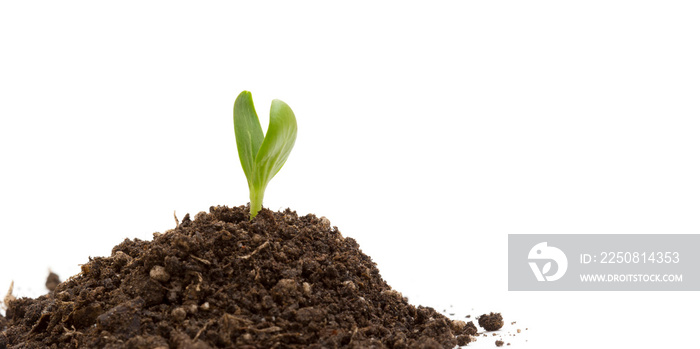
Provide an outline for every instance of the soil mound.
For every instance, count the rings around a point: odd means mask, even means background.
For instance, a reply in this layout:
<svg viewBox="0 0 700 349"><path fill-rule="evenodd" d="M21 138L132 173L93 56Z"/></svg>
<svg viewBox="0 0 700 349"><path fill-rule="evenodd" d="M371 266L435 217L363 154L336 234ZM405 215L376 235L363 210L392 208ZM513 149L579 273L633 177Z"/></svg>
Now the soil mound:
<svg viewBox="0 0 700 349"><path fill-rule="evenodd" d="M345 238L327 219L309 215L298 217L294 211L274 212L263 209L254 220L249 221L246 206L232 207L210 207L210 213L200 212L192 221L188 214L176 229L154 234L154 241L126 240L113 248L111 257L90 258L80 274L57 285L54 291L37 299L21 298L9 303L6 316L7 326L0 334L0 348L332 348L449 348L469 342L476 329L472 322L452 321L431 308L411 305L382 279L375 265L352 238Z"/></svg>

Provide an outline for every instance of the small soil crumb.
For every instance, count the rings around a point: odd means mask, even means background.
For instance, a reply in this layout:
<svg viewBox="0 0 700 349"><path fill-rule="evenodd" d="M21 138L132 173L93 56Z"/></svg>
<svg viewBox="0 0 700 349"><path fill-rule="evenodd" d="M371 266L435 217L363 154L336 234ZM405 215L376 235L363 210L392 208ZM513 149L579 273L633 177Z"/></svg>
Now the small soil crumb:
<svg viewBox="0 0 700 349"><path fill-rule="evenodd" d="M324 229L329 230L331 227L331 223L329 219L324 216L323 216L319 218L320 220L320 224Z"/></svg>
<svg viewBox="0 0 700 349"><path fill-rule="evenodd" d="M452 320L452 328L454 332L460 332L466 327L466 323L464 321L458 320Z"/></svg>
<svg viewBox="0 0 700 349"><path fill-rule="evenodd" d="M45 283L45 287L52 293L61 282L59 276L50 270L47 278Z"/></svg>
<svg viewBox="0 0 700 349"><path fill-rule="evenodd" d="M467 324L463 321L459 320L452 320L452 329L455 334L462 335L468 335L473 336L477 334L477 329L471 320Z"/></svg>
<svg viewBox="0 0 700 349"><path fill-rule="evenodd" d="M521 329L517 329L517 333L521 333Z"/></svg>
<svg viewBox="0 0 700 349"><path fill-rule="evenodd" d="M489 315L485 314L481 315L478 319L478 324L483 328L488 331L494 331L498 330L503 327L504 323L501 313L495 313L491 312Z"/></svg>
<svg viewBox="0 0 700 349"><path fill-rule="evenodd" d="M498 347L502 347L504 344L505 343L501 340L497 340L496 342L495 340L495 345Z"/></svg>
<svg viewBox="0 0 700 349"><path fill-rule="evenodd" d="M187 312L181 307L177 307L179 308L175 308L171 313L172 320L173 319L177 321L181 321L185 319L187 315Z"/></svg>
<svg viewBox="0 0 700 349"><path fill-rule="evenodd" d="M163 266L155 265L150 271L150 277L155 280L161 282L167 282L170 278L170 276Z"/></svg>
<svg viewBox="0 0 700 349"><path fill-rule="evenodd" d="M457 336L457 345L462 346L464 346L471 342L476 341L476 339L470 336L462 335L464 336Z"/></svg>
<svg viewBox="0 0 700 349"><path fill-rule="evenodd" d="M465 318L471 318L471 315L466 315Z"/></svg>
<svg viewBox="0 0 700 349"><path fill-rule="evenodd" d="M510 325L514 325L518 322L514 321L510 323L512 324Z"/></svg>

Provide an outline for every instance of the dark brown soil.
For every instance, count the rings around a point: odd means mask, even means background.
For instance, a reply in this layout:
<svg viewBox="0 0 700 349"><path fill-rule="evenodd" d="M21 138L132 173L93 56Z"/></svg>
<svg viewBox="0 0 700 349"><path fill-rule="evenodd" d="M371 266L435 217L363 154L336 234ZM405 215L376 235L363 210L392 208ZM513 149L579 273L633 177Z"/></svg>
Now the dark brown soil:
<svg viewBox="0 0 700 349"><path fill-rule="evenodd" d="M3 331L7 325L7 321L0 313L0 331ZM0 343L2 343L2 341L0 338Z"/></svg>
<svg viewBox="0 0 700 349"><path fill-rule="evenodd" d="M111 256L92 258L83 266L80 274L57 285L54 291L37 299L22 298L9 302L5 320L0 316L0 348L378 348L451 348L468 343L477 330L474 324L450 320L429 307L415 307L384 281L372 260L361 251L355 240L345 237L326 219L310 215L299 217L294 211L274 212L264 209L254 220L249 221L246 207L212 207L209 213L200 212L192 222L188 214L177 228L154 236L153 241L127 240L114 247Z"/></svg>
<svg viewBox="0 0 700 349"><path fill-rule="evenodd" d="M498 330L503 327L504 323L502 315L499 313L495 313L491 312L490 314L485 314L481 315L478 319L479 326L483 328L488 331L494 331Z"/></svg>
<svg viewBox="0 0 700 349"><path fill-rule="evenodd" d="M50 291L54 291L55 289L61 282L58 275L52 272L50 272L45 283L46 288Z"/></svg>

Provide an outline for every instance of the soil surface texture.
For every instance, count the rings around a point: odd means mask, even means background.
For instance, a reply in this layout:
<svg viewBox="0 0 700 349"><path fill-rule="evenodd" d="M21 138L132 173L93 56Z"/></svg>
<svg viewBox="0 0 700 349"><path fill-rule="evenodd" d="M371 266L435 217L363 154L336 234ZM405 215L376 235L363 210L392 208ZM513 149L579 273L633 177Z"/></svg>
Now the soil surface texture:
<svg viewBox="0 0 700 349"><path fill-rule="evenodd" d="M414 306L382 279L376 266L352 238L345 238L327 219L309 215L298 217L294 211L274 212L264 209L250 222L246 206L232 207L210 207L210 213L200 212L192 221L187 214L178 227L163 233L155 233L152 241L126 240L113 248L111 256L91 258L82 268L81 273L55 286L53 291L36 299L22 298L9 302L5 318L0 317L0 348L252 348L451 348L468 343L476 332L475 324L451 320L428 307Z"/></svg>

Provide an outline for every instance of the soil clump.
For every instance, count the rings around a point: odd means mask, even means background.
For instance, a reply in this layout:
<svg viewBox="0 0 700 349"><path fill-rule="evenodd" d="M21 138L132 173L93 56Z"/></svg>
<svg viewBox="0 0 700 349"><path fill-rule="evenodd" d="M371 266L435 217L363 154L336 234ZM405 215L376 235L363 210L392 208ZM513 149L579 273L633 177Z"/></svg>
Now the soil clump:
<svg viewBox="0 0 700 349"><path fill-rule="evenodd" d="M58 275L53 272L50 271L46 281L45 283L45 287L50 291L54 291L57 286L61 283L61 281Z"/></svg>
<svg viewBox="0 0 700 349"><path fill-rule="evenodd" d="M478 319L478 324L483 328L488 331L496 331L503 327L504 323L502 315L499 313L495 313L491 312L490 314L485 314L481 315Z"/></svg>
<svg viewBox="0 0 700 349"><path fill-rule="evenodd" d="M9 302L5 318L0 316L0 349L11 348L251 348L449 348L467 344L477 332L473 322L453 321L429 307L414 306L382 279L374 262L362 252L354 239L342 235L327 219L309 215L300 217L293 211L274 212L264 209L251 222L246 206L232 207L211 207L209 213L199 212L192 221L187 214L176 228L163 233L155 233L152 241L127 239L113 248L111 256L90 258L79 274L55 286L53 291L36 299L20 298Z"/></svg>

